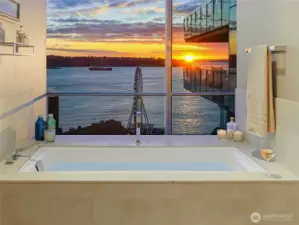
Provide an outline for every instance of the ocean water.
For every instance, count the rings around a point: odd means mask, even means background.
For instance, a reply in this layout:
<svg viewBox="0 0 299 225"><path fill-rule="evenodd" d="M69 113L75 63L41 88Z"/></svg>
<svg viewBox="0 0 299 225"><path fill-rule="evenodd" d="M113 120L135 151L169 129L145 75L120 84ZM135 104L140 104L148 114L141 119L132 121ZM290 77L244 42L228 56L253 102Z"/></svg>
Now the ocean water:
<svg viewBox="0 0 299 225"><path fill-rule="evenodd" d="M113 68L113 71L89 71L88 68L80 68L73 67L69 68L62 68L57 70L51 69L48 70L48 91L65 92L133 92L133 81L135 68L131 67L119 67ZM133 101L133 97L60 97L60 126L65 131L71 128L75 128L78 126L86 126L104 120L115 119L120 121L126 126L131 112ZM220 122L220 109L216 104L201 97L173 97L173 134L207 134L212 132L214 128L219 126ZM146 67L142 68L143 78L144 92L163 92L164 88L164 80L165 68ZM155 127L164 127L164 97L144 97L144 101L146 110L150 123L155 125ZM183 72L183 68L173 68L173 92L189 92L184 89Z"/></svg>

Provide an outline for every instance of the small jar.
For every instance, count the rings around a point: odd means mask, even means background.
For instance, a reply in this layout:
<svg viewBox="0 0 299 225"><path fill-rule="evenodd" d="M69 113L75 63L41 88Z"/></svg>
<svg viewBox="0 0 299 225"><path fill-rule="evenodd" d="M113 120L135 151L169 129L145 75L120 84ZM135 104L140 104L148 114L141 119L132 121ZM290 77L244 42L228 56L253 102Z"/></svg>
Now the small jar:
<svg viewBox="0 0 299 225"><path fill-rule="evenodd" d="M239 131L235 131L234 134L234 141L239 142L243 142L244 140L244 136L243 132Z"/></svg>
<svg viewBox="0 0 299 225"><path fill-rule="evenodd" d="M226 130L222 129L218 129L217 131L217 135L220 140L225 140L226 138L226 134L227 136Z"/></svg>

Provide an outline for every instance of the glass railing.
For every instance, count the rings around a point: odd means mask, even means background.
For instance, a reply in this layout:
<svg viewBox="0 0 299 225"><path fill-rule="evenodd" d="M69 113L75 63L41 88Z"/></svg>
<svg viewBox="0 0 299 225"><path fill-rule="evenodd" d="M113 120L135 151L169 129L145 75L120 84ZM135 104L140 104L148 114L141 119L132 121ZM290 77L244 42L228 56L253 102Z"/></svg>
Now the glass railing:
<svg viewBox="0 0 299 225"><path fill-rule="evenodd" d="M221 27L222 25L222 5L221 1L216 1L214 4L214 27Z"/></svg>
<svg viewBox="0 0 299 225"><path fill-rule="evenodd" d="M237 0L226 0L229 1L230 5L231 6L235 6L237 4Z"/></svg>
<svg viewBox="0 0 299 225"><path fill-rule="evenodd" d="M236 86L236 74L232 73L229 73L226 69L218 68L205 69L199 68L186 67L185 69L184 67L184 88L192 92L232 92L236 91L234 90Z"/></svg>
<svg viewBox="0 0 299 225"><path fill-rule="evenodd" d="M199 68L186 67L184 70L184 88L191 92L196 92L219 93L230 93L235 91L236 83L236 73L231 72L229 73L227 69L219 68L211 68L207 69ZM234 111L234 98L230 98L232 96L218 95L216 96L203 96L203 97L212 101L229 110Z"/></svg>
<svg viewBox="0 0 299 225"><path fill-rule="evenodd" d="M230 9L230 17L229 15L230 19L230 29L236 29L237 25L237 17L236 4L234 7L233 5Z"/></svg>
<svg viewBox="0 0 299 225"><path fill-rule="evenodd" d="M193 36L202 34L213 30L221 27L229 25L230 7L232 3L228 0L211 0L206 3L201 5L194 11L185 18L184 26L185 34L185 38L189 38Z"/></svg>

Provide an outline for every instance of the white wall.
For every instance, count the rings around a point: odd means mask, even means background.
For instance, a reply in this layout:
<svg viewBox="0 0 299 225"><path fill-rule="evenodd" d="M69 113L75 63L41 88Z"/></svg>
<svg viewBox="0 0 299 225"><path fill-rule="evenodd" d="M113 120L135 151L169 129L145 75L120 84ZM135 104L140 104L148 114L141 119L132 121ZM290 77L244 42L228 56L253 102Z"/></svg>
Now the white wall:
<svg viewBox="0 0 299 225"><path fill-rule="evenodd" d="M0 56L0 158L6 153L21 145L34 135L34 122L37 114L45 114L46 107L45 100L28 106L15 113L12 113L3 118L4 113L30 101L34 98L46 92L46 0L19 0L21 6L20 19L20 23L12 22L0 17L0 22L5 30L6 34L6 42L15 42L16 38L16 32L20 25L24 25L24 30L29 36L29 44L35 46L35 56ZM0 47L1 52L11 50L6 48Z"/></svg>
<svg viewBox="0 0 299 225"><path fill-rule="evenodd" d="M299 0L238 0L238 30L237 34L238 48L238 73L236 109L236 115L238 122L243 130L246 130L246 90L249 62L248 55L244 53L245 48L263 44L276 45L287 45L286 62L286 71L285 75L277 75L277 97L276 101L277 113L277 127L276 142L278 155L276 160L286 166L296 173L299 174L299 103L299 30L297 29L299 18ZM250 142L257 144L259 139L248 135ZM277 62L281 63L283 56L277 55Z"/></svg>

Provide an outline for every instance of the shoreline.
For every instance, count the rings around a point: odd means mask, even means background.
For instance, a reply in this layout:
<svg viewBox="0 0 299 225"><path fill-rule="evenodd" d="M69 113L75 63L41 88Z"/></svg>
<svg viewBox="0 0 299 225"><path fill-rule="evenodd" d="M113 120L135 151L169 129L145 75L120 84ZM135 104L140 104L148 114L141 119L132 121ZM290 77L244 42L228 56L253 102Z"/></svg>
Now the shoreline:
<svg viewBox="0 0 299 225"><path fill-rule="evenodd" d="M113 119L109 119L111 120L99 121L99 123L92 123L91 125L82 127L83 126L79 126L76 128L71 128L67 131L63 131L60 127L57 131L57 135L135 135L135 129L129 129L124 127L121 122ZM163 135L164 133L164 128L152 128L150 133L148 134L151 135Z"/></svg>

